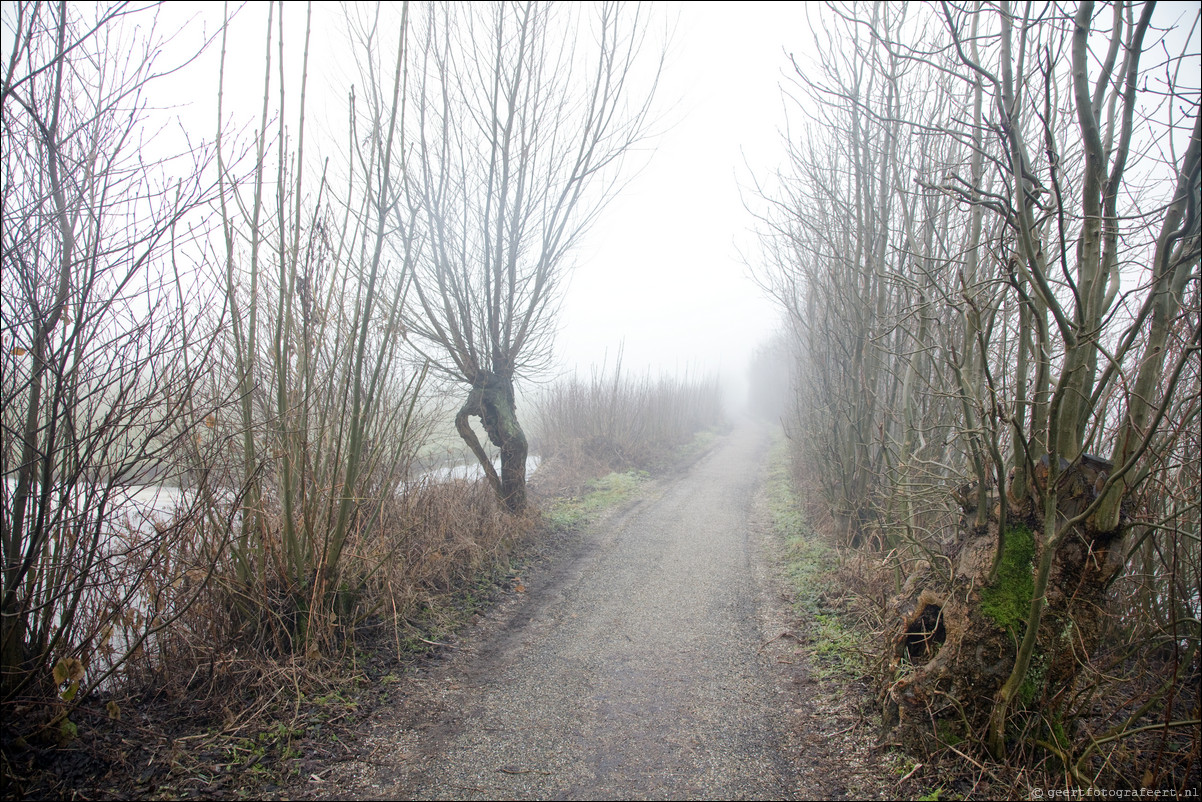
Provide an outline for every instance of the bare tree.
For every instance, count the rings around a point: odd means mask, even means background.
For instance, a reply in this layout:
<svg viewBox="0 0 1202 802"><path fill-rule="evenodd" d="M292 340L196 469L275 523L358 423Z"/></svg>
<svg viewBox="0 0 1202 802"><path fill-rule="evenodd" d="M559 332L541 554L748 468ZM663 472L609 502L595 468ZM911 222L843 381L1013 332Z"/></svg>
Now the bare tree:
<svg viewBox="0 0 1202 802"><path fill-rule="evenodd" d="M550 353L558 295L573 247L617 188L622 157L646 134L649 106L659 69L641 76L636 62L645 40L646 10L608 2L584 8L530 2L430 5L416 24L420 47L415 47L412 134L403 189L409 203L396 211L399 228L415 223L420 242L413 260L416 303L404 322L440 371L471 388L456 418L457 429L479 461L498 496L514 512L526 505L525 481L528 444L515 406L515 380L544 366ZM500 450L500 477L469 422L479 417L490 441Z"/></svg>
<svg viewBox="0 0 1202 802"><path fill-rule="evenodd" d="M188 235L181 221L211 196L202 179L210 154L185 143L173 154L166 150L172 131L149 128L154 118L145 95L153 82L181 66L162 64L164 45L154 12L118 3L84 10L72 4L18 3L4 5L5 54L2 93L3 134L2 405L0 555L3 565L0 611L0 683L5 701L44 684L62 684L73 697L106 668L96 655L124 644L135 649L160 622L156 592L143 593L148 573L170 552L181 559L196 550L190 537L207 530L199 493L186 513L158 525L138 524L137 484L178 483L188 453L211 410L192 403L192 393L209 363L210 342L189 323L179 287L186 278L173 257ZM140 623L114 641L113 630L136 619ZM159 155L143 146L158 133Z"/></svg>

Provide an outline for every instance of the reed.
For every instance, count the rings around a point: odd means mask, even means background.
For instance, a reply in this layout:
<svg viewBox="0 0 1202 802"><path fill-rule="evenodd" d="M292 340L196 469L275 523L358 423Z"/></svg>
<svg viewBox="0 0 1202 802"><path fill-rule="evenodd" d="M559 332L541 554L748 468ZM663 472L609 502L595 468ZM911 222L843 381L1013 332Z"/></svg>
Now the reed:
<svg viewBox="0 0 1202 802"><path fill-rule="evenodd" d="M637 378L624 373L620 357L612 372L594 368L586 381L575 375L551 385L537 405L536 445L547 466L572 467L592 474L633 469L651 470L662 467L700 432L721 425L724 419L718 378L711 376L662 377L653 380L649 373Z"/></svg>

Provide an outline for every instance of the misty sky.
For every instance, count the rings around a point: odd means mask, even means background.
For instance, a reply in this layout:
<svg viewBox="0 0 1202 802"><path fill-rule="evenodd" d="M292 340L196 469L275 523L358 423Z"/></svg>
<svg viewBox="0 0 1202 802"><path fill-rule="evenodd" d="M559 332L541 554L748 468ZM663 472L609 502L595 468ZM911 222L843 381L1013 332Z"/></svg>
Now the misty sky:
<svg viewBox="0 0 1202 802"><path fill-rule="evenodd" d="M787 60L781 49L787 38L802 42L806 37L801 3L673 3L658 11L677 25L658 95L664 119L645 168L607 210L579 254L578 265L563 308L559 348L565 364L599 363L624 342L625 366L641 370L721 369L728 379L741 379L747 356L777 326L778 312L748 277L740 252L755 254L754 219L743 207L740 186L746 193L753 173L760 176L780 165L783 151L779 132L783 119L779 87Z"/></svg>
<svg viewBox="0 0 1202 802"><path fill-rule="evenodd" d="M648 48L659 49L666 29L672 32L656 102L655 133L630 160L630 183L605 211L579 247L558 323L556 372L584 372L606 360L611 367L621 346L626 370L642 373L722 372L725 381L742 384L748 355L776 328L779 314L750 279L741 253L755 253L754 221L740 198L754 175L762 177L781 164L783 150L779 133L784 117L779 88L788 61L783 50L801 46L807 37L802 2L670 2L653 5ZM343 126L346 89L359 79L352 58L338 49L346 47L338 4L315 4L307 135L313 142ZM238 13L227 50L226 117L251 122L261 104L265 5L250 2ZM182 126L211 140L219 41L187 71L188 91L171 97ZM168 4L161 21L167 29L191 17L191 41L201 29L211 34L220 26L222 3ZM287 5L289 81L297 81L304 4Z"/></svg>
<svg viewBox="0 0 1202 802"><path fill-rule="evenodd" d="M641 169L605 211L575 254L575 266L563 302L556 345L558 371L586 370L604 360L612 365L621 346L627 370L652 372L721 371L727 381L742 383L747 356L778 326L779 313L748 277L743 254L753 261L757 250L754 217L742 206L755 178L764 179L784 161L780 131L785 119L780 90L789 70L788 51L804 60L809 37L804 2L669 2L654 5L648 47L657 48L666 28L672 33L656 102L656 131L627 164ZM341 31L339 3L316 4L311 109L306 132L315 139L344 127L346 90L358 77ZM232 29L227 62L227 114L250 124L261 104L265 3L249 3ZM219 42L186 71L187 91L169 90L170 102L190 136L211 139L215 112L216 62ZM211 33L221 25L221 2L168 4L161 23L167 30L191 17L193 26ZM292 25L303 24L304 4L290 3L284 8ZM289 57L296 60L303 28L289 35ZM1196 3L1165 3L1165 12L1196 7ZM191 39L180 42L174 57L189 51ZM292 81L299 72L298 60L288 69Z"/></svg>

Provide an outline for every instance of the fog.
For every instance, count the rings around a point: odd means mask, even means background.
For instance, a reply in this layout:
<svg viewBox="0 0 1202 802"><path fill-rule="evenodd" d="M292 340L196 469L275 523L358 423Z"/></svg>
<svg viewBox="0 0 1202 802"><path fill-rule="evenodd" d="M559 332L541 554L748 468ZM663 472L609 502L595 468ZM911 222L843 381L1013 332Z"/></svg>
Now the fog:
<svg viewBox="0 0 1202 802"><path fill-rule="evenodd" d="M658 94L662 116L658 135L646 145L643 168L606 211L583 245L562 309L557 350L561 369L613 362L620 347L626 369L660 372L719 372L728 388L728 402L740 404L745 394L747 357L777 326L778 312L749 277L745 256L754 253L754 218L743 205L755 178L775 169L784 157L779 131L781 70L789 64L782 48L788 38L802 38L804 21L801 5L774 3L674 3L660 10L666 21L676 23Z"/></svg>
<svg viewBox="0 0 1202 802"><path fill-rule="evenodd" d="M673 2L653 7L641 80L651 80L647 69L667 42L651 132L624 164L624 185L577 247L560 306L552 367L533 383L615 364L620 351L624 371L649 374L720 373L731 404L739 407L745 398L747 356L775 330L780 313L748 276L747 254L756 253L755 220L743 205L754 184L782 163L780 82L788 64L785 43L805 39L803 4ZM314 7L314 37L310 50L307 149L327 155L322 143L343 140L347 89L360 81L339 6L319 4ZM232 136L258 118L262 104L265 8L250 4L237 10L227 46L225 115ZM179 123L157 133L164 146L185 131L192 141L213 140L220 39L169 83L161 104ZM177 42L182 53L220 29L222 5L205 3L163 10L160 23L166 31L187 23ZM286 69L293 83L299 75L304 8L285 7ZM286 114L296 114L298 96L294 85ZM273 44L273 85L278 70Z"/></svg>

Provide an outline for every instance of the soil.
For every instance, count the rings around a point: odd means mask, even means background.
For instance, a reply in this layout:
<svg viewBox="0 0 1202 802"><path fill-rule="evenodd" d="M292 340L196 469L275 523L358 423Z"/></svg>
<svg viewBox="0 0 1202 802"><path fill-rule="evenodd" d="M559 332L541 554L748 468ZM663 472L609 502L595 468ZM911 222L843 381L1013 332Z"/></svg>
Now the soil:
<svg viewBox="0 0 1202 802"><path fill-rule="evenodd" d="M277 794L289 798L543 799L650 798L785 799L891 798L897 791L898 775L874 748L877 732L863 712L868 706L866 689L818 677L802 646L805 632L792 613L762 490L770 435L765 427L747 422L718 442L710 452L680 474L651 483L635 502L582 530L556 557L528 568L504 597L438 657L406 674L365 724L364 731L336 762L305 761L307 776Z"/></svg>

